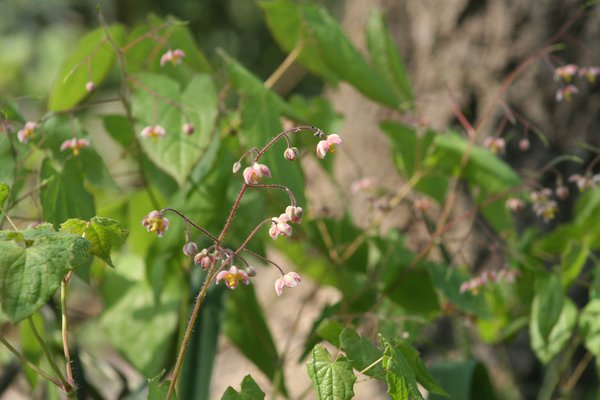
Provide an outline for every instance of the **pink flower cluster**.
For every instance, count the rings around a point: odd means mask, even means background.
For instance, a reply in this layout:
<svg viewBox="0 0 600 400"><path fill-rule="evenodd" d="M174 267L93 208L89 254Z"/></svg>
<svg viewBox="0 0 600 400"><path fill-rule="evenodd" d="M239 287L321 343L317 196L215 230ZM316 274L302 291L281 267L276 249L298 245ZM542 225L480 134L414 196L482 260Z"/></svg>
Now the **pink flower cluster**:
<svg viewBox="0 0 600 400"><path fill-rule="evenodd" d="M169 62L173 65L177 65L182 63L184 56L185 58L185 54L182 49L177 49L173 50L169 49L168 51L161 56L160 63L161 67L165 65L165 64Z"/></svg>
<svg viewBox="0 0 600 400"><path fill-rule="evenodd" d="M542 217L545 222L552 220L555 216L558 209L558 203L551 199L552 193L551 189L545 188L539 191L535 191L531 193L532 206L533 210L538 217Z"/></svg>
<svg viewBox="0 0 600 400"><path fill-rule="evenodd" d="M271 173L269 169L266 165L255 162L251 166L244 169L243 173L243 177L246 184L250 185L254 185L259 183L261 178L266 177L272 177Z"/></svg>
<svg viewBox="0 0 600 400"><path fill-rule="evenodd" d="M570 182L574 182L578 188L579 191L582 192L586 190L594 189L596 187L600 184L600 174L593 175L589 172L585 175L575 174L570 176L568 179Z"/></svg>
<svg viewBox="0 0 600 400"><path fill-rule="evenodd" d="M558 89L555 96L557 101L561 101L563 100L568 101L572 100L573 95L577 94L580 90L573 84L575 76L585 77L590 83L594 83L600 74L600 67L596 66L580 67L574 64L568 64L557 68L554 70L554 79L565 83L566 84Z"/></svg>
<svg viewBox="0 0 600 400"><path fill-rule="evenodd" d="M468 291L477 294L480 288L485 285L489 283L499 283L504 282L509 283L513 283L520 272L516 270L503 269L497 272L493 271L485 271L480 275L462 283L459 289L460 293L464 293Z"/></svg>
<svg viewBox="0 0 600 400"><path fill-rule="evenodd" d="M161 212L154 210L149 213L142 221L142 225L146 228L148 232L152 232L156 233L161 238L169 227L169 220L163 216Z"/></svg>
<svg viewBox="0 0 600 400"><path fill-rule="evenodd" d="M90 147L90 143L89 140L80 138L74 138L66 140L62 143L60 149L61 151L72 150L73 156L77 156L82 148Z"/></svg>
<svg viewBox="0 0 600 400"><path fill-rule="evenodd" d="M31 137L35 134L35 130L38 128L38 124L36 122L28 121L22 129L17 132L17 137L19 141L20 142L24 144L28 143Z"/></svg>
<svg viewBox="0 0 600 400"><path fill-rule="evenodd" d="M151 125L145 127L140 134L141 137L146 138L154 138L163 137L167 134L165 130L162 126L158 125Z"/></svg>
<svg viewBox="0 0 600 400"><path fill-rule="evenodd" d="M487 148L494 154L503 154L505 151L506 146L505 141L503 138L499 137L492 137L490 136L485 139L483 143L483 146Z"/></svg>

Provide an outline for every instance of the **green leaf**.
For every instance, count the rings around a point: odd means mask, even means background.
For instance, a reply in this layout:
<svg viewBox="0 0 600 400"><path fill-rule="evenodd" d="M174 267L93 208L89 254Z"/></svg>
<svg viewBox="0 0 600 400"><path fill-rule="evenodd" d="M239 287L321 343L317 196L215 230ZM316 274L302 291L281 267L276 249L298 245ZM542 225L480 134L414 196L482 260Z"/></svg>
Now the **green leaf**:
<svg viewBox="0 0 600 400"><path fill-rule="evenodd" d="M152 378L148 380L148 395L147 400L162 400L166 399L171 380L166 380L162 383L162 377L166 371L162 369L162 371ZM177 394L173 393L172 399L177 400Z"/></svg>
<svg viewBox="0 0 600 400"><path fill-rule="evenodd" d="M367 338L359 336L352 328L345 328L341 333L339 338L340 346L345 353L353 368L367 375L381 380L385 379L385 372L381 364L381 360L383 352L373 345ZM365 370L368 366L369 369ZM376 361L377 363L373 365Z"/></svg>
<svg viewBox="0 0 600 400"><path fill-rule="evenodd" d="M246 375L242 381L241 386L241 390L242 391L238 392L230 386L228 387L221 399L222 400L264 400L265 394L256 383L250 375Z"/></svg>
<svg viewBox="0 0 600 400"><path fill-rule="evenodd" d="M580 240L570 240L561 257L560 269L561 281L564 288L568 288L576 280L585 264L590 253L590 250L585 240L582 241Z"/></svg>
<svg viewBox="0 0 600 400"><path fill-rule="evenodd" d="M110 255L113 246L120 247L124 242L128 234L122 225L117 221L107 218L94 216L90 221L85 221L78 219L69 219L61 225L61 231L82 236L91 243L91 250L92 254L106 262L109 266L114 267Z"/></svg>
<svg viewBox="0 0 600 400"><path fill-rule="evenodd" d="M133 114L138 122L137 131L141 131L145 126L160 125L168 132L164 137L140 139L143 148L153 162L176 179L181 186L193 168L205 153L209 146L217 113L217 95L216 88L210 76L202 74L196 75L182 92L176 81L161 75L151 74L138 74L134 79ZM191 123L196 131L190 135L183 132L182 128L185 123Z"/></svg>
<svg viewBox="0 0 600 400"><path fill-rule="evenodd" d="M411 367L415 375L417 381L432 394L437 394L443 396L448 396L448 394L436 381L424 365L419 353L417 350L408 344L403 342L395 343L395 348L401 352Z"/></svg>
<svg viewBox="0 0 600 400"><path fill-rule="evenodd" d="M423 269L410 268L403 271L393 282L386 286L384 293L395 303L399 305L409 313L422 315L426 317L431 317L437 314L440 309L437 295L428 272Z"/></svg>
<svg viewBox="0 0 600 400"><path fill-rule="evenodd" d="M2 309L12 322L15 323L30 316L42 307L57 289L67 272L86 266L91 260L90 243L78 236L55 231L46 225L37 228L24 230L22 234L22 241L3 239L8 241L0 241L0 297Z"/></svg>
<svg viewBox="0 0 600 400"><path fill-rule="evenodd" d="M394 92L380 76L375 69L371 67L346 36L340 26L323 8L308 4L296 4L288 0L280 0L260 3L265 11L268 25L279 44L285 51L290 52L298 46L299 53L297 60L312 72L335 84L340 78L347 81L367 97L386 105L393 107L398 107L400 100Z"/></svg>
<svg viewBox="0 0 600 400"><path fill-rule="evenodd" d="M4 133L0 135L0 158L3 162L0 162L0 181L12 186L14 183L16 168L15 161L15 157L13 152L11 143L7 134Z"/></svg>
<svg viewBox="0 0 600 400"><path fill-rule="evenodd" d="M493 388L489 376L485 367L481 362L473 359L469 359L464 361L446 362L439 363L430 367L431 372L434 377L449 394L450 399L473 400L495 400ZM431 393L428 400L443 400L447 397Z"/></svg>
<svg viewBox="0 0 600 400"><path fill-rule="evenodd" d="M317 398L320 400L339 400L352 399L354 395L353 387L356 379L351 365L344 356L339 356L336 360L332 360L328 351L322 345L318 345L313 349L311 360L306 363L309 376L317 391Z"/></svg>
<svg viewBox="0 0 600 400"><path fill-rule="evenodd" d="M103 124L106 131L111 137L123 147L126 148L132 144L135 140L135 133L132 125L129 119L123 115L107 115L102 117Z"/></svg>
<svg viewBox="0 0 600 400"><path fill-rule="evenodd" d="M91 194L85 190L83 183L83 176L77 165L77 160L73 158L67 161L64 166L62 171L58 171L53 167L50 159L46 158L42 164L40 172L40 181L47 184L41 188L40 197L44 220L48 221L57 226L64 221L70 218L76 218L89 219L93 217L95 213L94 200Z"/></svg>
<svg viewBox="0 0 600 400"><path fill-rule="evenodd" d="M53 88L50 93L48 108L52 111L62 111L70 109L76 105L89 94L86 89L86 83L91 80L98 86L106 77L115 59L115 52L108 41L104 28L100 27L81 38L75 49L63 65ZM125 28L120 25L111 25L108 29L113 40L118 44L122 43L125 33Z"/></svg>
<svg viewBox="0 0 600 400"><path fill-rule="evenodd" d="M546 276L538 275L538 287L532 305L531 323L536 324L542 339L547 340L552 329L559 319L566 297L560 280L556 275L552 274Z"/></svg>
<svg viewBox="0 0 600 400"><path fill-rule="evenodd" d="M406 67L397 49L390 32L385 23L383 15L379 11L374 9L371 13L368 20L366 30L367 45L372 62L378 73L385 78L387 82L393 86L398 97L411 106L414 99Z"/></svg>
<svg viewBox="0 0 600 400"><path fill-rule="evenodd" d="M542 363L546 364L552 360L564 347L572 336L577 320L577 308L570 299L566 299L563 306L559 319L553 327L548 338L544 340L540 332L538 323L536 323L534 318L531 318L530 329L530 334L532 347L535 353ZM537 301L532 307L537 307ZM538 312L532 309L532 314Z"/></svg>
<svg viewBox="0 0 600 400"><path fill-rule="evenodd" d="M2 182L0 182L0 208L2 208L4 207L4 203L8 197L10 190L9 186L6 184Z"/></svg>
<svg viewBox="0 0 600 400"><path fill-rule="evenodd" d="M86 180L94 186L111 190L118 191L119 189L116 183L107 168L102 158L94 148L84 148L80 150L80 154L76 157L75 157L80 164L81 171L82 171Z"/></svg>
<svg viewBox="0 0 600 400"><path fill-rule="evenodd" d="M383 366L386 372L386 379L388 386L388 393L393 400L407 400L411 399L418 400L424 400L418 389L415 373L409 363L401 352L395 349L388 343L386 343L384 351Z"/></svg>
<svg viewBox="0 0 600 400"><path fill-rule="evenodd" d="M154 376L164 368L171 366L172 350L178 325L180 305L183 293L180 287L185 284L174 269L168 275L160 297L156 300L152 288L144 278L144 263L141 258L134 256L124 256L117 260L115 269L105 277L101 287L101 294L106 307L101 317L101 323L105 330L112 345L139 371L146 376Z"/></svg>
<svg viewBox="0 0 600 400"><path fill-rule="evenodd" d="M332 344L337 347L341 347L340 340L340 336L345 328L341 323L335 320L329 319L325 319L317 326L316 330L316 334L323 339L326 340ZM339 305L338 307L332 306L326 306L323 310L322 314L326 315L331 313L331 312L339 310Z"/></svg>
<svg viewBox="0 0 600 400"><path fill-rule="evenodd" d="M280 392L287 396L287 391L284 384L283 371L275 360L279 359L278 352L263 314L262 309L255 295L253 286L238 288L230 293L225 305L225 315L223 323L223 331L229 340L272 381L279 375L280 379Z"/></svg>
<svg viewBox="0 0 600 400"><path fill-rule="evenodd" d="M441 264L427 263L427 267L430 273L434 287L442 293L449 301L468 313L471 313L479 317L484 318L489 317L490 313L487 307L483 296L473 294L469 291L462 293L460 291L461 284L470 278L468 273L455 267Z"/></svg>

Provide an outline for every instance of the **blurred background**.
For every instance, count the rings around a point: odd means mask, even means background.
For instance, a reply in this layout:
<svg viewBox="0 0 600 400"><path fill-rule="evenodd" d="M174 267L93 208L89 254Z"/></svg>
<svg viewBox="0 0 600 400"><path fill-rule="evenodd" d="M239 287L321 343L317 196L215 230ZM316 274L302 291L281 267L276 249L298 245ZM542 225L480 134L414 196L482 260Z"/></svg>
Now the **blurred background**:
<svg viewBox="0 0 600 400"><path fill-rule="evenodd" d="M415 94L419 121L438 130L451 126L461 129L456 110L460 110L472 124L486 133L518 138L527 137L532 144L529 152L508 151L504 159L521 172L534 171L560 154L575 154L588 165L596 155L576 144L583 142L600 149L600 86L588 85L568 104L555 102L556 86L553 74L556 67L571 63L584 66L600 64L600 22L597 5L582 18L580 8L586 1L566 0L541 1L517 0L330 0L314 2L327 6L359 49L364 49L364 27L371 8L377 7L386 15L397 46L407 65ZM173 15L187 22L200 47L217 71L222 61L215 51L221 48L265 81L287 57L268 32L261 9L251 0L112 0L0 0L0 96L18 98L26 114L39 116L64 58L81 35L98 25L96 9L99 5L108 21L134 26L152 13L160 16ZM377 128L380 121L394 116L389 111L368 100L345 83L334 89L299 66L288 70L275 89L282 95L301 94L305 96L324 95L343 118L341 127L346 143L335 162L337 178L342 191L333 190L311 161L306 163L308 195L313 208L335 216L339 201L346 200L358 225L367 226L373 200L368 196L352 195L350 188L360 178L368 178L383 188L398 188L403 182L396 174L387 139ZM281 346L287 341L290 328L299 331L289 346L299 345L323 304L334 301L340 295L333 289L321 290L305 301L304 315L297 326L287 310L298 306L300 299L289 296L275 303L270 281L264 280L257 291L266 311L276 342ZM542 383L541 367L529 347L529 341L525 333L500 354L488 349L479 349L478 356L486 362L498 386L507 381L506 372L492 367L498 358L507 359L516 379L506 398L533 399ZM226 341L220 341L214 374L213 393L222 393L226 387L251 372L265 388L270 384ZM506 113L488 113L488 109L499 102L498 94L512 72L556 35L560 35L560 48L529 65L505 93L506 111L518 116L519 124L503 131L499 126ZM418 243L423 232L410 227L411 209L407 206L396 209L381 229L403 226L411 241ZM465 246L464 260L476 272L495 262L492 254L477 243ZM576 195L567 201L554 222L545 225L529 215L516 222L521 226L538 225L543 231L570 219ZM309 383L303 363L286 371L291 392L300 398L302 389ZM357 385L357 398L386 398L385 389L371 383ZM460 338L446 338L443 320L429 332L442 345L454 346ZM555 168L565 177L582 170L582 165L563 163ZM582 380L592 386L598 385L595 372L591 366ZM556 180L555 172L541 176L542 186ZM574 292L572 298L586 302L585 294ZM3 398L12 399L16 392L6 392ZM509 150L518 146L514 140L508 143ZM90 308L99 307L89 297Z"/></svg>

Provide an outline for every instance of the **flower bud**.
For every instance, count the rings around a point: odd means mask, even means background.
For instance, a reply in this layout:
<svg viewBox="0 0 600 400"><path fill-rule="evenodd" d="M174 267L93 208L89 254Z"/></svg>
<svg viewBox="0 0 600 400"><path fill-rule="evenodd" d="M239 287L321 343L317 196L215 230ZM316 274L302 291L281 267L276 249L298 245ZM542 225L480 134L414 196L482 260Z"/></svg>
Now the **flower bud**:
<svg viewBox="0 0 600 400"><path fill-rule="evenodd" d="M190 135L192 135L195 131L195 126L190 123L185 123L182 128L182 130L185 134Z"/></svg>
<svg viewBox="0 0 600 400"><path fill-rule="evenodd" d="M566 186L562 185L560 185L555 188L555 193L557 197L561 200L566 200L569 196L569 190Z"/></svg>
<svg viewBox="0 0 600 400"><path fill-rule="evenodd" d="M206 270L211 268L216 263L216 259L213 255L209 254L208 249L204 249L198 253L194 256L194 262L196 265L200 265L202 269Z"/></svg>
<svg viewBox="0 0 600 400"><path fill-rule="evenodd" d="M249 277L253 277L257 275L256 269L251 266L248 266L245 270L247 274Z"/></svg>
<svg viewBox="0 0 600 400"><path fill-rule="evenodd" d="M288 147L284 152L284 158L289 161L294 161L298 156L299 152L297 148L295 147Z"/></svg>
<svg viewBox="0 0 600 400"><path fill-rule="evenodd" d="M233 166L232 170L234 174L238 172L241 168L241 163L238 161L233 164Z"/></svg>
<svg viewBox="0 0 600 400"><path fill-rule="evenodd" d="M183 254L189 257L194 257L198 251L198 248L196 243L194 242L187 242L183 247Z"/></svg>
<svg viewBox="0 0 600 400"><path fill-rule="evenodd" d="M519 141L518 146L519 144L519 149L523 152L527 151L530 147L530 143L528 139L527 138L523 138Z"/></svg>
<svg viewBox="0 0 600 400"><path fill-rule="evenodd" d="M292 222L297 224L301 222L301 219L303 215L303 209L300 207L293 206L290 206L286 207L285 213L289 218Z"/></svg>
<svg viewBox="0 0 600 400"><path fill-rule="evenodd" d="M90 80L90 81L87 82L85 86L87 92L91 92L96 89L96 86L94 82Z"/></svg>

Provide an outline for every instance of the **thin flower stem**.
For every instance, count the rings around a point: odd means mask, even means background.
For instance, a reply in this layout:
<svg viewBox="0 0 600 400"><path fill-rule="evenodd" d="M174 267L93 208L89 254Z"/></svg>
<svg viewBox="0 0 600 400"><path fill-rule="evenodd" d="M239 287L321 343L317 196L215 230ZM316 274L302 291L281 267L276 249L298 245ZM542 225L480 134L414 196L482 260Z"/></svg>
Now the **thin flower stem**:
<svg viewBox="0 0 600 400"><path fill-rule="evenodd" d="M47 359L51 367L59 379L66 391L72 390L72 386L65 378L55 362L48 348L48 347L39 333L32 318L29 316L28 321L31 329L36 339L42 348Z"/></svg>
<svg viewBox="0 0 600 400"><path fill-rule="evenodd" d="M293 193L290 189L283 185L275 184L255 184L251 185L248 185L252 188L256 188L271 189L271 188L284 190L288 195L290 199L291 203L292 206L296 207L297 203L296 199Z"/></svg>
<svg viewBox="0 0 600 400"><path fill-rule="evenodd" d="M241 250L245 252L246 252L255 257L261 260L274 266L279 270L282 275L284 275L284 272L282 268L276 263L246 248L245 248Z"/></svg>
<svg viewBox="0 0 600 400"><path fill-rule="evenodd" d="M186 350L190 340L192 331L194 326L202 304L206 295L207 291L214 279L218 270L214 265L209 272L198 295L187 326L184 335L177 358L176 363L174 368L166 398L166 400L170 400L175 390L176 383L182 366ZM223 265L226 263L224 260Z"/></svg>
<svg viewBox="0 0 600 400"><path fill-rule="evenodd" d="M220 245L226 234L226 233L230 226L236 211L238 207L245 192L249 186L244 183L238 195L230 213L227 219L226 223L218 237L216 241L216 245Z"/></svg>
<svg viewBox="0 0 600 400"><path fill-rule="evenodd" d="M74 382L71 364L70 348L68 342L68 320L66 311L67 293L67 283L70 277L71 273L70 271L61 282L60 300L61 306L61 325L63 346L66 364L67 380L70 385L74 387Z"/></svg>
<svg viewBox="0 0 600 400"><path fill-rule="evenodd" d="M359 372L359 374L363 374L370 369L379 363L383 360L383 356L381 357Z"/></svg>
<svg viewBox="0 0 600 400"><path fill-rule="evenodd" d="M280 133L271 139L257 154L255 161L257 162L262 155L276 142L282 137L287 135L291 133L298 133L307 130L315 132L322 132L319 128L312 126L308 125L296 126L298 127L291 128Z"/></svg>
<svg viewBox="0 0 600 400"><path fill-rule="evenodd" d="M164 208L159 212L163 213L167 211L172 212L176 214L182 218L186 223L192 226L204 234L212 240L215 241L218 239L212 234L204 228L196 224L188 218L183 214L177 210L172 208Z"/></svg>
<svg viewBox="0 0 600 400"><path fill-rule="evenodd" d="M270 223L273 221L270 219L265 219L254 228L253 230L244 241L233 254L235 256L241 252L252 238L260 229L262 226L268 223Z"/></svg>
<svg viewBox="0 0 600 400"><path fill-rule="evenodd" d="M0 341L10 352L14 354L16 358L20 361L22 365L29 367L42 377L51 382L57 386L68 392L67 388L63 384L60 380L52 376L28 360L15 348L2 336L0 336Z"/></svg>

